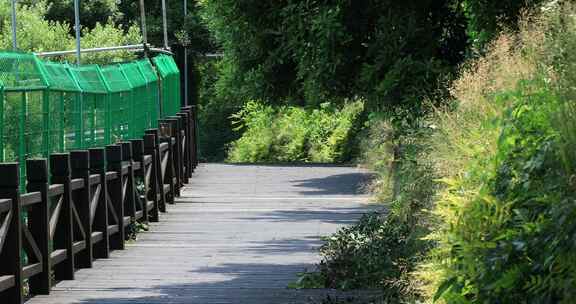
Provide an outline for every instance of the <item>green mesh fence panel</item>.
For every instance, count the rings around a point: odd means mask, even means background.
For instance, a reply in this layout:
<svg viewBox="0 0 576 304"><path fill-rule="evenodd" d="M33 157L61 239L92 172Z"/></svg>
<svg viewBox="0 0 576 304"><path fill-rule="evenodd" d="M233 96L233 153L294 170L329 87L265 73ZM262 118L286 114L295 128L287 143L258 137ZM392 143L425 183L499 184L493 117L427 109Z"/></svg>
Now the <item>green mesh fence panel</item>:
<svg viewBox="0 0 576 304"><path fill-rule="evenodd" d="M50 101L48 121L52 122L49 125L49 136L50 146L56 151L65 151L78 148L82 148L78 135L81 130L81 115L80 111L81 89L78 83L72 76L69 65L51 62L44 62L42 65L50 85Z"/></svg>
<svg viewBox="0 0 576 304"><path fill-rule="evenodd" d="M41 70L39 61L33 54L14 52L2 52L0 55L0 81L3 83L5 91L26 90L42 90L48 88L48 83Z"/></svg>
<svg viewBox="0 0 576 304"><path fill-rule="evenodd" d="M132 101L130 110L132 123L130 126L130 133L131 137L140 137L144 135L144 131L151 126L151 118L149 114L148 98L147 93L147 80L141 72L137 62L133 62L120 65L120 68L122 72L128 80L132 88Z"/></svg>
<svg viewBox="0 0 576 304"><path fill-rule="evenodd" d="M174 115L180 111L181 103L180 77L180 72L174 59L172 56L166 56L166 64L170 72L171 76L170 82L172 98L171 112L170 115Z"/></svg>
<svg viewBox="0 0 576 304"><path fill-rule="evenodd" d="M2 145L1 157L2 161L16 161L23 162L26 158L46 156L51 152L49 137L47 114L49 110L50 95L48 89L48 82L37 58L31 54L15 52L2 52L0 56L0 81L5 89L2 100L2 115L1 120L3 126L1 135ZM25 173L25 166L21 166L21 181L24 181Z"/></svg>
<svg viewBox="0 0 576 304"><path fill-rule="evenodd" d="M161 78L161 94L163 102L162 103L162 116L169 116L174 115L179 111L180 105L180 87L179 80L180 78L179 71L172 57L165 55L160 55L153 58L154 63Z"/></svg>
<svg viewBox="0 0 576 304"><path fill-rule="evenodd" d="M118 65L108 66L102 68L102 73L106 82L108 83L110 90L110 110L111 128L110 132L112 142L114 143L131 138L130 127L133 121L132 113L134 108L132 104L132 89L130 83L122 72Z"/></svg>
<svg viewBox="0 0 576 304"><path fill-rule="evenodd" d="M72 118L79 127L75 130L78 132L74 135L78 142L77 146L83 148L96 147L100 147L110 143L110 128L110 100L111 96L109 88L98 65L86 65L88 66L70 67L69 70L71 74L77 82L82 91L81 95L81 99L77 108L77 116Z"/></svg>
<svg viewBox="0 0 576 304"><path fill-rule="evenodd" d="M0 52L0 161L20 161L22 184L25 178L25 160L34 157L48 157L51 153L102 146L122 140L141 137L146 129L158 127L158 119L176 114L180 107L180 90L179 71L172 57L163 55L153 58L154 67L149 59L102 67L95 65L72 66L54 62L42 62L33 54L14 52Z"/></svg>
<svg viewBox="0 0 576 304"><path fill-rule="evenodd" d="M160 104L161 106L159 80L158 76L151 63L148 59L137 61L139 69L143 76L146 80L146 91L148 110L149 115L151 124L150 127L154 128L158 127L158 120L160 117Z"/></svg>

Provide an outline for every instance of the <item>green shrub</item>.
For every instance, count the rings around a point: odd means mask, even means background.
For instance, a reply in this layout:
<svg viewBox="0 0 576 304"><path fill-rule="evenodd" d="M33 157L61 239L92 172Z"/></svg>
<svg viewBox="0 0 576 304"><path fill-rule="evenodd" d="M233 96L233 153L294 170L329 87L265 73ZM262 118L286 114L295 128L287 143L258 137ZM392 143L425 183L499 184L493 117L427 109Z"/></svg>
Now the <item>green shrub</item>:
<svg viewBox="0 0 576 304"><path fill-rule="evenodd" d="M275 110L270 106L266 106L260 103L254 102L248 102L241 111L231 117L236 120L235 124L237 125L236 130L245 129L242 137L232 143L232 147L229 152L228 157L228 162L262 162L271 160L272 154L271 155L274 134L272 128L275 118Z"/></svg>
<svg viewBox="0 0 576 304"><path fill-rule="evenodd" d="M348 103L339 110L327 103L322 105L320 109L308 110L302 108L287 106L275 107L256 102L248 102L242 110L232 116L237 131L243 131L242 136L231 144L228 156L228 162L291 162L295 161L308 162L343 162L350 159L352 139L358 130L364 103L358 101Z"/></svg>

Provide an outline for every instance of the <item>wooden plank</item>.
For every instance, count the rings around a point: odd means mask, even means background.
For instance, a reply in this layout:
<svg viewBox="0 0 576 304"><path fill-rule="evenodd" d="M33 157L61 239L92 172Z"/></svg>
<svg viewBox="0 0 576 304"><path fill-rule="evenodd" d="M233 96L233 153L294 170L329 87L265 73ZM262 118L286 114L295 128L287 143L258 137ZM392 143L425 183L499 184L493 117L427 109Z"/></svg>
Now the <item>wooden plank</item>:
<svg viewBox="0 0 576 304"><path fill-rule="evenodd" d="M54 265L58 264L63 261L66 260L67 256L67 251L64 249L56 249L58 250L54 250L51 254L52 264Z"/></svg>
<svg viewBox="0 0 576 304"><path fill-rule="evenodd" d="M86 242L83 240L74 243L72 249L73 247L73 253L75 254L85 249L86 247Z"/></svg>
<svg viewBox="0 0 576 304"><path fill-rule="evenodd" d="M36 204L41 203L42 201L41 193L39 192L33 192L29 193L23 194L21 196L21 206L24 208Z"/></svg>
<svg viewBox="0 0 576 304"><path fill-rule="evenodd" d="M42 263L36 263L34 264L28 265L23 268L23 277L25 278L29 278L41 272L42 272Z"/></svg>
<svg viewBox="0 0 576 304"><path fill-rule="evenodd" d="M75 178L77 179L72 179L70 185L70 189L73 191L81 189L84 187L84 180L80 178Z"/></svg>
<svg viewBox="0 0 576 304"><path fill-rule="evenodd" d="M95 243L99 242L103 240L103 232L95 231L93 232L92 233L92 242Z"/></svg>
<svg viewBox="0 0 576 304"><path fill-rule="evenodd" d="M3 275L5 276L0 276L0 292L5 290L14 286L15 282L15 279L13 275Z"/></svg>
<svg viewBox="0 0 576 304"><path fill-rule="evenodd" d="M4 213L10 210L11 208L12 201L9 199L0 199L0 213Z"/></svg>
<svg viewBox="0 0 576 304"><path fill-rule="evenodd" d="M118 225L109 225L107 229L108 230L108 234L111 235L117 233L118 233L119 229Z"/></svg>
<svg viewBox="0 0 576 304"><path fill-rule="evenodd" d="M92 187L92 185L99 184L101 181L100 174L91 174L90 177L90 181L89 183Z"/></svg>
<svg viewBox="0 0 576 304"><path fill-rule="evenodd" d="M106 173L106 179L107 181L116 179L118 178L118 174L117 172L109 171L107 172Z"/></svg>
<svg viewBox="0 0 576 304"><path fill-rule="evenodd" d="M64 185L62 184L53 184L49 186L48 196L50 197L54 197L60 195L64 193Z"/></svg>

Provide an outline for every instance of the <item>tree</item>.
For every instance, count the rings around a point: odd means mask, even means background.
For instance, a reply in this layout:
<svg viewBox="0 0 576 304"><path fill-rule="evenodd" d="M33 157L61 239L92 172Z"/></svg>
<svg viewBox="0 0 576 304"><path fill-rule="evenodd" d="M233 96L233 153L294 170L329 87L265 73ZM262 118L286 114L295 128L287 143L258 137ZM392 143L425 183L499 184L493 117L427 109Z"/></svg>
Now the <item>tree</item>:
<svg viewBox="0 0 576 304"><path fill-rule="evenodd" d="M381 1L319 0L284 1L228 0L206 0L201 2L203 17L222 48L227 64L220 81L240 98L254 98L274 102L291 102L311 104L318 104L328 99L342 99L360 96L366 98L372 109L387 109L397 106L418 107L423 96L432 94L438 86L438 77L450 71L454 65L462 60L467 45L465 33L466 20L452 1L410 0L400 2L392 0Z"/></svg>
<svg viewBox="0 0 576 304"><path fill-rule="evenodd" d="M17 20L18 24L17 31L18 47L22 50L38 52L43 51L48 51L61 50L63 45L68 45L70 40L69 31L69 25L63 22L49 21L44 18L48 8L45 3L40 2L35 4L23 5L18 5L17 14ZM12 49L11 18L11 5L10 1L2 1L0 4L0 49Z"/></svg>
<svg viewBox="0 0 576 304"><path fill-rule="evenodd" d="M107 23L110 19L114 22L119 20L122 16L118 8L118 0L92 0L90 1L80 1L80 15L83 27L91 29L95 27L99 24ZM47 20L62 22L66 22L70 24L74 24L74 0L26 0L24 1L33 2L46 1L48 5L48 9L45 15Z"/></svg>
<svg viewBox="0 0 576 304"><path fill-rule="evenodd" d="M482 0L463 0L461 7L468 20L467 32L471 42L477 51L481 51L487 43L497 36L503 27L516 29L518 21L522 11L534 7L543 2L543 0L502 0L498 1Z"/></svg>

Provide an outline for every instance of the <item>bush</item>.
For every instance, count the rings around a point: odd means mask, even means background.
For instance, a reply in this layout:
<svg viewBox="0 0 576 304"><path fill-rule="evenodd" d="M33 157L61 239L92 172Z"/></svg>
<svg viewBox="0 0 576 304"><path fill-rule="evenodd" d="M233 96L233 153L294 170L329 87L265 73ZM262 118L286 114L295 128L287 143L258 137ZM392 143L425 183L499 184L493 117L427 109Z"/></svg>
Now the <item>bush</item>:
<svg viewBox="0 0 576 304"><path fill-rule="evenodd" d="M359 101L349 103L339 110L329 104L323 104L320 109L308 110L302 108L286 106L278 107L269 106L256 102L248 102L242 110L232 116L237 131L243 131L242 136L231 144L228 156L228 162L342 162L350 160L351 141L358 129L363 109L363 103Z"/></svg>

